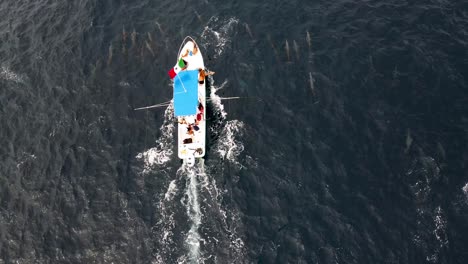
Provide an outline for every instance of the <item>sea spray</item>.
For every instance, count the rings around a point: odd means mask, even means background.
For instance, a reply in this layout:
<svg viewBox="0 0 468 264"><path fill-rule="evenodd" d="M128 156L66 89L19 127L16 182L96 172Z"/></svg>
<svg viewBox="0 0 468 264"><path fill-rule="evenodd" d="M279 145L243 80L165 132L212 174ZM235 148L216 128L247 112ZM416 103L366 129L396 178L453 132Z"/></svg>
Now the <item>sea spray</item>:
<svg viewBox="0 0 468 264"><path fill-rule="evenodd" d="M216 93L218 91L222 89L226 86L228 82L224 81L219 87L212 85L210 91L210 102L212 103L213 107L213 112L221 117L221 120L224 120L226 118L227 114L224 109L224 105L222 104L221 99ZM211 77L210 82L213 83L212 79Z"/></svg>
<svg viewBox="0 0 468 264"><path fill-rule="evenodd" d="M237 158L244 149L244 147L241 141L237 140L236 136L237 137L241 136L244 127L244 123L240 121L236 120L229 120L223 128L222 133L223 136L218 142L216 149L221 158L225 159L236 165L242 165L238 162Z"/></svg>
<svg viewBox="0 0 468 264"><path fill-rule="evenodd" d="M462 188L462 190L468 200L468 183L466 183Z"/></svg>
<svg viewBox="0 0 468 264"><path fill-rule="evenodd" d="M205 49L210 51L214 51L214 55L213 58L217 58L223 54L227 46L231 44L231 40L232 36L236 34L235 30L237 25L239 21L235 18L221 19L217 17L213 17L206 23L208 24L204 29L201 35L201 38L205 44Z"/></svg>
<svg viewBox="0 0 468 264"><path fill-rule="evenodd" d="M176 183L181 181L181 176L177 175L178 177L170 182L165 193L162 195L155 196L157 209L156 212L155 219L158 219L157 223L151 228L151 232L155 238L155 242L158 243L158 250L155 255L155 259L154 263L161 264L171 262L175 258L178 253L173 249L177 247L178 241L174 237L174 231L177 225L176 224L175 215L177 211L177 206L179 203L175 202L175 198L179 195L179 190Z"/></svg>
<svg viewBox="0 0 468 264"><path fill-rule="evenodd" d="M1 66L0 69L0 79L1 79L18 83L24 83L25 81L25 77L17 73L12 71L9 67L3 66Z"/></svg>
<svg viewBox="0 0 468 264"><path fill-rule="evenodd" d="M173 149L174 133L175 128L173 120L173 104L171 103L166 109L164 115L164 121L160 129L162 136L156 140L156 146L150 149L138 154L136 157L139 159L143 159L144 161L145 172L149 171L153 166L158 165L163 165L167 163L173 153Z"/></svg>

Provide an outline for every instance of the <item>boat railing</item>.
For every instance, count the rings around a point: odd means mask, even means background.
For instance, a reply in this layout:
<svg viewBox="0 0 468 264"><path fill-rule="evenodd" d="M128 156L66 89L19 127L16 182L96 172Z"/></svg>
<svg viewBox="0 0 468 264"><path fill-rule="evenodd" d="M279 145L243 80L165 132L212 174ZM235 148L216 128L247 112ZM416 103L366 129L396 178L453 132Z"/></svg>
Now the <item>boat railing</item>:
<svg viewBox="0 0 468 264"><path fill-rule="evenodd" d="M178 57L177 62L178 62L180 55L182 49L185 44L186 44L187 40L188 39L192 41L195 45L197 45L195 41L192 37L188 36L186 36L182 42L182 43L179 48L178 55Z"/></svg>

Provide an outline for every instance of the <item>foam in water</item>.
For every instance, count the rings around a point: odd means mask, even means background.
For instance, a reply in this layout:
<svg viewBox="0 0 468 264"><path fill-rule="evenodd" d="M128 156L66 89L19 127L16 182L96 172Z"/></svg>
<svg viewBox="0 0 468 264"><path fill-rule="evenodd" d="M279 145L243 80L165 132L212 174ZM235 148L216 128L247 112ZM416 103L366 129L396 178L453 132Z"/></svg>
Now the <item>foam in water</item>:
<svg viewBox="0 0 468 264"><path fill-rule="evenodd" d="M462 189L463 192L467 198L468 200L468 183L466 183Z"/></svg>
<svg viewBox="0 0 468 264"><path fill-rule="evenodd" d="M447 246L449 243L448 238L446 232L446 224L447 224L444 213L440 206L438 206L435 211L434 221L435 227L434 234L439 242L441 247L443 246Z"/></svg>
<svg viewBox="0 0 468 264"><path fill-rule="evenodd" d="M177 204L174 199L178 193L179 189L177 187L177 181L180 177L175 178L169 184L166 191L162 197L161 196L157 205L158 210L157 211L158 215L156 216L159 220L156 225L152 227L152 232L156 238L157 242L161 243L156 254L155 259L152 263L164 264L162 263L167 263L173 253L175 242L173 238L174 230L176 226L176 222L174 218L175 211L175 207Z"/></svg>
<svg viewBox="0 0 468 264"><path fill-rule="evenodd" d="M229 248L231 258L230 263L243 263L245 255L244 248L244 242L239 236L237 230L240 217L235 208L226 208L223 205L223 198L227 191L220 191L216 182L215 177L206 171L203 160L200 160L195 167L187 167L184 165L178 170L184 173L183 177L187 179L186 186L185 196L182 203L185 207L190 224L190 228L186 235L185 242L187 248L188 254L179 258L179 263L203 263L217 260L217 255L212 252L203 252L201 246L206 245L208 249L216 250L216 246L210 245L212 243ZM214 223L218 223L214 226L205 226L205 230L217 231L212 234L205 233L200 233L203 222L204 215L208 213L211 219L207 222Z"/></svg>
<svg viewBox="0 0 468 264"><path fill-rule="evenodd" d="M238 19L234 18L222 19L218 17L211 17L201 36L205 43L207 43L205 47L207 50L211 50L215 51L215 55L212 57L217 58L223 54L226 46L230 44L232 38L234 33L234 27L239 23Z"/></svg>
<svg viewBox="0 0 468 264"><path fill-rule="evenodd" d="M221 157L230 161L235 164L238 164L237 158L244 149L243 143L236 139L236 135L237 136L241 135L242 130L244 126L243 122L236 120L229 120L223 129L222 134L224 137L220 139L216 148L217 151L220 156Z"/></svg>
<svg viewBox="0 0 468 264"><path fill-rule="evenodd" d="M161 243L154 259L153 263L168 263L174 255L178 255L176 263L203 263L203 257L201 253L200 246L204 241L199 233L199 229L202 223L202 212L200 204L198 177L206 178L206 174L204 174L203 161L196 163L195 167L188 167L185 163L176 171L176 178L170 181L166 191L159 201L158 208L158 214L159 222L152 228L158 243ZM180 252L177 241L174 241L174 230L183 223L176 220L174 215L180 205L182 205L188 218L190 228L185 236L184 243L187 250ZM177 183L185 182L185 186L183 189L184 195L180 201L174 198L178 195L179 191Z"/></svg>
<svg viewBox="0 0 468 264"><path fill-rule="evenodd" d="M221 101L221 98L215 93L218 91L222 89L226 86L228 82L224 81L219 87L212 85L210 91L210 100L211 102L214 107L214 113L219 115L223 121L226 118L227 114L224 110L224 106ZM210 81L213 85L214 82L212 76L210 76Z"/></svg>
<svg viewBox="0 0 468 264"><path fill-rule="evenodd" d="M123 81L123 80L119 82L119 86L124 87L129 87L130 85L127 81Z"/></svg>
<svg viewBox="0 0 468 264"><path fill-rule="evenodd" d="M223 200L228 191L223 189L218 188L215 178L207 174L200 174L200 181L202 189L208 193L212 203L211 209L215 209L219 217L221 232L207 239L215 240L217 245L222 245L221 239L227 239L227 245L229 249L231 263L245 263L245 253L244 242L239 236L237 229L240 228L241 221L236 207L226 207ZM242 135L244 127L243 121L233 120L226 121L227 114L221 99L216 92L226 87L228 82L226 81L219 87L212 85L210 91L210 98L215 116L219 117L219 120L214 120L214 124L210 126L210 132L219 136L214 144L214 149L220 158L224 159L235 165L240 169L244 167L237 158L244 149L242 142L237 138ZM215 83L211 79L210 83ZM209 171L209 167L206 169Z"/></svg>
<svg viewBox="0 0 468 264"><path fill-rule="evenodd" d="M415 196L417 203L416 209L418 217L417 227L419 231L413 236L413 241L417 246L426 251L426 261L433 263L439 263L442 249L449 246L449 241L446 230L447 226L447 222L446 217L440 205L435 206L431 198L433 184L437 184L437 180L441 177L440 169L435 159L429 156L422 156L416 158L411 166L411 169L407 172L407 176L412 178L415 182L411 187Z"/></svg>
<svg viewBox="0 0 468 264"><path fill-rule="evenodd" d="M36 155L32 154L24 153L20 156L22 156L20 162L17 163L16 167L19 169L26 163L36 159L37 158Z"/></svg>
<svg viewBox="0 0 468 264"><path fill-rule="evenodd" d="M176 185L176 181L174 180L173 179L170 183L168 188L164 196L166 201L171 201L174 197L178 190L177 186Z"/></svg>
<svg viewBox="0 0 468 264"><path fill-rule="evenodd" d="M207 167L207 173L198 174L201 186L200 190L209 195L211 202L205 210L209 210L210 216L219 215L218 223L222 225L218 227L218 232L206 238L207 240L212 241L218 245L223 245L229 249L229 263L245 263L245 252L244 243L238 232L241 222L236 206L228 207L223 200L228 192L227 190L218 188L215 178L209 172L211 168ZM244 123L237 120L232 120L226 121L227 115L222 100L217 94L218 91L227 87L229 81L225 81L218 87L214 85L214 81L212 76L210 76L210 100L213 113L215 118L210 125L210 133L218 137L214 144L213 150L222 158L233 164L240 165L238 158L240 154L244 149L242 142L238 139L242 134L244 127ZM217 56L222 56L224 49L230 42L229 37L235 34L234 27L238 23L238 19L229 19L223 23L216 25L219 19L213 18L209 21L216 24L211 28L206 27L201 37L207 42L214 41L216 42L209 44L214 46ZM210 256L206 258L214 257L210 260L217 262L217 256ZM244 166L238 166L239 169Z"/></svg>
<svg viewBox="0 0 468 264"><path fill-rule="evenodd" d="M186 174L188 178L186 189L186 201L183 202L186 206L186 211L189 218L191 222L191 226L185 241L189 251L189 256L188 260L192 263L198 263L200 255L200 244L201 238L199 233L199 229L202 219L202 215L200 207L199 198L197 187L197 173L204 170L202 166L199 162L196 167L191 168L184 165L181 168Z"/></svg>
<svg viewBox="0 0 468 264"><path fill-rule="evenodd" d="M433 219L435 228L433 231L433 235L437 238L438 243L437 247L434 248L432 254L426 257L426 261L433 263L439 263L439 257L441 249L445 247L448 247L449 243L448 238L446 231L447 222L446 221L443 211L439 205L435 210Z"/></svg>
<svg viewBox="0 0 468 264"><path fill-rule="evenodd" d="M217 152L221 158L226 159L234 164L240 165L237 158L244 149L244 147L241 141L236 139L237 137L242 135L242 133L244 126L244 122L237 120L230 120L225 123L226 124L216 125L213 127L211 132L222 136L218 140L215 148ZM212 86L210 92L210 99L213 106L215 115L220 116L221 120L218 121L224 123L224 122L227 116L227 114L224 109L221 98L215 93L222 89L228 84L226 80L220 87Z"/></svg>
<svg viewBox="0 0 468 264"><path fill-rule="evenodd" d="M0 79L4 79L5 80L14 82L19 83L24 83L24 77L12 71L7 67L3 66L1 66L0 69Z"/></svg>
<svg viewBox="0 0 468 264"><path fill-rule="evenodd" d="M171 103L166 109L164 115L164 121L160 129L162 136L156 140L156 146L144 152L137 155L137 159L143 159L145 164L145 168L144 172L146 172L156 165L163 165L167 163L170 159L173 152L173 136L175 128L174 123L172 118L173 114L173 104Z"/></svg>
<svg viewBox="0 0 468 264"><path fill-rule="evenodd" d="M180 175L176 175L176 178L170 181L164 194L155 196L157 209L157 214L155 217L159 221L150 229L155 238L156 243L160 243L154 259L153 263L166 263L170 260L174 253L175 244L174 237L174 230L176 226L175 215L175 204L174 199L178 193L177 181L180 180ZM173 121L173 106L171 103L165 110L163 123L160 128L161 134L162 136L156 140L156 146L137 155L136 158L144 161L144 167L143 174L150 172L153 168L165 165L170 160L173 153L173 136L175 128ZM164 170L160 170L161 174Z"/></svg>

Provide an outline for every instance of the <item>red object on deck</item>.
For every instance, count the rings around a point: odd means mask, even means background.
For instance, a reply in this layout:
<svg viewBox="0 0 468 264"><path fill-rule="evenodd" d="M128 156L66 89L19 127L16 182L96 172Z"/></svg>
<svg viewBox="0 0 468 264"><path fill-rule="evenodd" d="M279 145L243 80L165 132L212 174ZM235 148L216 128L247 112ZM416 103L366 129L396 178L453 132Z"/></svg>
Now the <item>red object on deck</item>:
<svg viewBox="0 0 468 264"><path fill-rule="evenodd" d="M171 68L168 72L168 76L169 75L172 80L177 74L174 69L175 68Z"/></svg>

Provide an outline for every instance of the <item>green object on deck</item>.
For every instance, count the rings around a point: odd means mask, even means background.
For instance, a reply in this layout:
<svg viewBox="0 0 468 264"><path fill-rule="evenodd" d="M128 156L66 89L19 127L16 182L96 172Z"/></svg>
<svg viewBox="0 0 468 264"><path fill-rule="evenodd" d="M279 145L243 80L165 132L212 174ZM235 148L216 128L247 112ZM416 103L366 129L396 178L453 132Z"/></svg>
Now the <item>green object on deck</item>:
<svg viewBox="0 0 468 264"><path fill-rule="evenodd" d="M184 68L186 66L185 61L181 58L178 63L180 68Z"/></svg>

